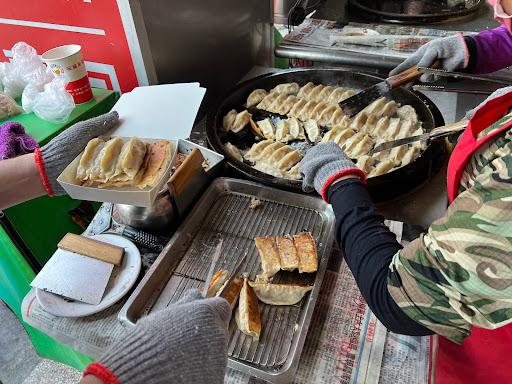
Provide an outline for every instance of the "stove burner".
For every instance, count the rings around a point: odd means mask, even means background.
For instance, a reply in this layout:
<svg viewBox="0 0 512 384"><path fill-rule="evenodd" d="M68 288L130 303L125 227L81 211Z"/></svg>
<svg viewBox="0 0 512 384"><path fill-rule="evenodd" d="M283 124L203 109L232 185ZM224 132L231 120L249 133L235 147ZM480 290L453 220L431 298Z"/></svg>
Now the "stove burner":
<svg viewBox="0 0 512 384"><path fill-rule="evenodd" d="M475 13L484 5L485 1L481 0L407 0L403 1L385 0L349 0L348 7L355 14L362 17L369 18L373 21L400 23L422 23L447 22L457 18L472 16Z"/></svg>

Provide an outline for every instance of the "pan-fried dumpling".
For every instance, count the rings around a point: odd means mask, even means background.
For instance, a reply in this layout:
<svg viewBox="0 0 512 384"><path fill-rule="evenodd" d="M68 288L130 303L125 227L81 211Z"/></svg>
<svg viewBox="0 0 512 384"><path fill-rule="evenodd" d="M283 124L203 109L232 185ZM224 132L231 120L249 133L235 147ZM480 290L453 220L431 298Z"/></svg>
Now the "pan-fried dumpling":
<svg viewBox="0 0 512 384"><path fill-rule="evenodd" d="M331 117L330 121L327 122L326 126L328 127L332 127L336 125L343 124L349 125L349 119L344 113L342 109L337 105L336 106L337 108Z"/></svg>
<svg viewBox="0 0 512 384"><path fill-rule="evenodd" d="M287 115L291 117L297 117L300 112L307 102L307 100L303 98L301 98L297 100L290 110Z"/></svg>
<svg viewBox="0 0 512 384"><path fill-rule="evenodd" d="M290 126L286 120L282 120L278 122L276 129L276 133L275 137L276 141L283 142L285 143L293 139L292 135L290 133Z"/></svg>
<svg viewBox="0 0 512 384"><path fill-rule="evenodd" d="M389 117L385 116L378 120L375 127L370 134L371 134L371 136L379 138L384 137L384 135L389 125Z"/></svg>
<svg viewBox="0 0 512 384"><path fill-rule="evenodd" d="M338 133L332 141L334 141L338 146L342 147L348 139L355 135L356 131L352 128L346 128Z"/></svg>
<svg viewBox="0 0 512 384"><path fill-rule="evenodd" d="M349 127L354 128L359 132L365 123L368 117L368 116L365 111L361 111L354 117L349 126Z"/></svg>
<svg viewBox="0 0 512 384"><path fill-rule="evenodd" d="M266 109L266 111L273 113L278 113L278 112L281 107L283 103L287 98L288 96L284 94L280 94Z"/></svg>
<svg viewBox="0 0 512 384"><path fill-rule="evenodd" d="M276 242L279 254L281 265L281 269L291 271L299 267L299 263L298 254L295 245L294 241L290 235L286 235L284 236L276 236Z"/></svg>
<svg viewBox="0 0 512 384"><path fill-rule="evenodd" d="M224 145L229 153L237 160L241 162L243 162L243 158L238 149L238 148L229 142L226 142Z"/></svg>
<svg viewBox="0 0 512 384"><path fill-rule="evenodd" d="M115 171L111 180L114 181L126 181L134 178L140 168L147 150L146 144L136 137L134 136L128 142L123 144L117 162Z"/></svg>
<svg viewBox="0 0 512 384"><path fill-rule="evenodd" d="M76 179L78 183L88 178L87 174L88 174L93 166L98 155L102 149L105 144L104 140L97 138L95 138L89 141L84 151L77 167Z"/></svg>
<svg viewBox="0 0 512 384"><path fill-rule="evenodd" d="M341 147L345 152L350 153L365 136L361 133L359 132L347 139Z"/></svg>
<svg viewBox="0 0 512 384"><path fill-rule="evenodd" d="M416 141L410 144L414 147L416 147L421 150L425 150L427 146L427 142L426 140L422 140L420 141ZM420 127L412 133L412 136L420 135L424 133L424 130Z"/></svg>
<svg viewBox="0 0 512 384"><path fill-rule="evenodd" d="M258 170L267 174L270 175L277 177L283 177L283 173L274 166L265 161L261 161L263 162L258 162L254 165L254 169Z"/></svg>
<svg viewBox="0 0 512 384"><path fill-rule="evenodd" d="M312 290L312 286L285 284L275 284L263 283L249 282L249 284L253 289L259 300L267 304L274 305L293 305L299 302L304 296L308 292Z"/></svg>
<svg viewBox="0 0 512 384"><path fill-rule="evenodd" d="M238 276L235 276L234 280L233 281L224 295L223 298L229 302L232 311L235 306L237 302L239 295L244 283L244 280ZM226 285L228 281L226 281L222 287L218 290L216 296L218 297L220 294L225 285Z"/></svg>
<svg viewBox="0 0 512 384"><path fill-rule="evenodd" d="M308 82L307 84L300 88L300 89L297 94L297 97L300 98L304 98L307 100L305 101L310 100L307 97L310 93L315 87L315 84L311 82Z"/></svg>
<svg viewBox="0 0 512 384"><path fill-rule="evenodd" d="M412 136L414 129L411 121L406 120L402 120L400 128L400 130L395 138L398 139L409 137Z"/></svg>
<svg viewBox="0 0 512 384"><path fill-rule="evenodd" d="M368 175L371 170L371 168L374 164L374 160L371 156L365 155L360 157L359 158L356 164L356 167L362 170L365 174L366 175Z"/></svg>
<svg viewBox="0 0 512 384"><path fill-rule="evenodd" d="M299 162L293 166L290 170L286 171L284 176L287 178L297 180L301 179L301 174L300 176L299 170L300 162Z"/></svg>
<svg viewBox="0 0 512 384"><path fill-rule="evenodd" d="M227 132L230 130L234 123L238 113L235 109L233 109L227 113L223 118L223 123L222 130L226 132Z"/></svg>
<svg viewBox="0 0 512 384"><path fill-rule="evenodd" d="M307 118L319 121L321 115L323 112L328 106L325 102L318 102L318 103L312 111L309 116L304 116Z"/></svg>
<svg viewBox="0 0 512 384"><path fill-rule="evenodd" d="M316 246L315 241L310 232L302 232L297 235L294 235L294 240L297 250L299 261L299 273L309 273L317 271L318 267L318 258L316 250Z"/></svg>
<svg viewBox="0 0 512 384"><path fill-rule="evenodd" d="M270 164L276 164L282 160L285 156L291 152L293 152L293 149L288 145L286 145L281 148L277 149L270 157L268 160L269 165Z"/></svg>
<svg viewBox="0 0 512 384"><path fill-rule="evenodd" d="M329 131L325 134L321 141L322 143L332 141L334 141L335 137L342 131L346 128L341 125L336 125Z"/></svg>
<svg viewBox="0 0 512 384"><path fill-rule="evenodd" d="M303 124L303 127L307 134L308 138L311 142L315 142L316 138L320 138L320 129L316 121L311 119L307 119Z"/></svg>
<svg viewBox="0 0 512 384"><path fill-rule="evenodd" d="M262 274L257 276L257 282L268 282L269 278L275 275L281 268L280 260L277 248L273 238L271 235L269 235L265 237L257 237L254 239L256 247L257 247L261 258L261 266L263 271Z"/></svg>
<svg viewBox="0 0 512 384"><path fill-rule="evenodd" d="M379 114L378 112L379 117L387 116L390 117L396 114L397 112L398 106L394 100L393 100L389 102L380 110Z"/></svg>
<svg viewBox="0 0 512 384"><path fill-rule="evenodd" d="M265 138L270 139L274 139L275 137L275 128L271 121L268 118L257 122L257 125L259 129Z"/></svg>
<svg viewBox="0 0 512 384"><path fill-rule="evenodd" d="M254 143L250 150L246 153L244 157L249 161L254 162L264 149L275 142L272 140L265 140L260 142Z"/></svg>
<svg viewBox="0 0 512 384"><path fill-rule="evenodd" d="M292 117L287 121L289 128L289 133L293 140L294 139L298 139L303 140L307 139L305 137L304 130L300 121L296 118Z"/></svg>
<svg viewBox="0 0 512 384"><path fill-rule="evenodd" d="M270 93L262 99L262 101L258 104L256 106L257 109L266 110L279 95L279 94L275 92L272 92Z"/></svg>
<svg viewBox="0 0 512 384"><path fill-rule="evenodd" d="M109 180L115 172L116 168L117 161L123 145L123 141L120 137L116 137L107 141L101 150L96 159L95 164L89 176L92 180L101 182L105 182Z"/></svg>
<svg viewBox="0 0 512 384"><path fill-rule="evenodd" d="M297 98L297 97L293 95L289 95L283 102L277 112L278 113L282 115L286 115L296 103L298 99Z"/></svg>
<svg viewBox="0 0 512 384"><path fill-rule="evenodd" d="M274 142L268 146L256 157L256 161L258 162L262 162L267 161L276 150L284 146L284 144L280 142Z"/></svg>
<svg viewBox="0 0 512 384"><path fill-rule="evenodd" d="M395 147L391 149L388 159L392 160L394 164L394 166L398 166L401 164L403 156L405 155L408 150L408 145L400 145L402 146Z"/></svg>
<svg viewBox="0 0 512 384"><path fill-rule="evenodd" d="M340 109L339 106L331 105L330 105L324 109L320 115L318 120L318 124L326 127L331 120L335 112L339 109Z"/></svg>
<svg viewBox="0 0 512 384"><path fill-rule="evenodd" d="M286 171L293 167L294 165L302 159L302 155L300 154L298 150L293 150L295 151L289 153L285 156L277 164L277 168L282 171Z"/></svg>
<svg viewBox="0 0 512 384"><path fill-rule="evenodd" d="M235 319L240 331L252 337L253 341L257 341L259 338L261 330L261 320L259 310L258 299L254 292L252 287L248 283L246 278L240 292L239 299L239 304L235 314Z"/></svg>
<svg viewBox="0 0 512 384"><path fill-rule="evenodd" d="M243 129L250 121L252 116L247 110L243 110L245 111L238 113L233 124L230 129L232 132L237 133Z"/></svg>
<svg viewBox="0 0 512 384"><path fill-rule="evenodd" d="M263 100L264 97L268 95L267 91L263 89L256 89L249 95L246 104L244 105L247 109L248 108L259 103Z"/></svg>
<svg viewBox="0 0 512 384"><path fill-rule="evenodd" d="M337 104L341 101L341 97L345 91L342 87L338 87L333 90L329 96L328 100L327 98L327 103L330 104L339 105Z"/></svg>
<svg viewBox="0 0 512 384"><path fill-rule="evenodd" d="M315 86L311 91L306 97L306 99L311 100L317 101L318 103L318 97L320 93L324 87L321 83L320 85Z"/></svg>
<svg viewBox="0 0 512 384"><path fill-rule="evenodd" d="M347 99L352 96L355 95L355 91L351 89L350 89L343 93L339 101L340 102L346 99Z"/></svg>
<svg viewBox="0 0 512 384"><path fill-rule="evenodd" d="M354 159L367 154L373 147L375 143L375 141L369 136L364 136L360 142L352 149L348 151L346 151L347 156Z"/></svg>
<svg viewBox="0 0 512 384"><path fill-rule="evenodd" d="M394 167L394 163L393 161L388 159L388 160L381 161L370 173L368 176L370 179L370 177L374 177L382 175L388 172Z"/></svg>
<svg viewBox="0 0 512 384"><path fill-rule="evenodd" d="M368 115L377 114L382 110L386 103L386 98L382 97L371 103L371 104L364 108L364 110Z"/></svg>
<svg viewBox="0 0 512 384"><path fill-rule="evenodd" d="M418 124L419 120L417 113L411 105L405 105L399 108L398 108L396 112L400 118L410 121L413 125L414 126Z"/></svg>
<svg viewBox="0 0 512 384"><path fill-rule="evenodd" d="M309 100L295 117L301 120L305 120L309 119L313 112L317 104L317 102L313 100Z"/></svg>
<svg viewBox="0 0 512 384"><path fill-rule="evenodd" d="M272 92L276 92L280 94L288 95L290 94L297 93L299 90L299 86L297 83L293 82L292 83L288 83L280 84L275 87L270 91Z"/></svg>
<svg viewBox="0 0 512 384"><path fill-rule="evenodd" d="M317 101L322 102L327 102L331 93L332 93L332 87L330 86L325 86L318 95L316 99Z"/></svg>
<svg viewBox="0 0 512 384"><path fill-rule="evenodd" d="M391 118L389 124L389 125L386 130L383 137L389 140L394 140L400 130L401 120L400 118Z"/></svg>
<svg viewBox="0 0 512 384"><path fill-rule="evenodd" d="M227 270L222 270L214 273L210 281L206 295L206 299L207 298L215 297L219 291L227 281L229 278L229 271ZM201 294L204 290L204 285L200 290Z"/></svg>
<svg viewBox="0 0 512 384"><path fill-rule="evenodd" d="M416 147L410 147L407 152L403 155L401 163L401 166L405 166L413 161L419 156L421 151L420 148Z"/></svg>
<svg viewBox="0 0 512 384"><path fill-rule="evenodd" d="M365 123L361 129L361 132L365 134L370 135L373 130L374 130L376 126L378 121L379 121L379 117L375 114L371 114L368 118Z"/></svg>

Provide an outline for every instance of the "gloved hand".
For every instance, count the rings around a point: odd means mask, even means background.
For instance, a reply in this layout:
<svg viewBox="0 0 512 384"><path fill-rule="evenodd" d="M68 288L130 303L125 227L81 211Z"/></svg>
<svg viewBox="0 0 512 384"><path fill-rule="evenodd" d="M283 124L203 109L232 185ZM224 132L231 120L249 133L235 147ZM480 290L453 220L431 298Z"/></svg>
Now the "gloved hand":
<svg viewBox="0 0 512 384"><path fill-rule="evenodd" d="M346 174L356 173L365 181L365 175L363 171L358 168L346 155L336 143L332 142L327 142L315 146L307 151L299 166L299 171L303 178L302 190L308 193L316 190L323 198L327 203L327 189L334 180Z"/></svg>
<svg viewBox="0 0 512 384"><path fill-rule="evenodd" d="M194 383L223 383L227 364L227 353L228 331L226 325L230 319L231 310L227 300L218 297L203 299L199 291L195 289L187 292L177 303L138 321L135 327L131 330L95 363L91 363L85 370L84 375L93 374L103 380L104 383L111 383L116 377L120 384Z"/></svg>
<svg viewBox="0 0 512 384"><path fill-rule="evenodd" d="M466 44L462 35L458 34L453 36L436 39L429 42L421 47L413 54L389 73L390 76L397 74L415 65L419 67L430 67L436 59L440 59L442 63L440 68L450 71L465 68L469 62L469 56ZM424 74L420 77L420 81L427 82L438 80L439 76L431 74Z"/></svg>
<svg viewBox="0 0 512 384"><path fill-rule="evenodd" d="M35 154L35 160L38 165L44 184L49 196L62 195L66 193L57 180L58 177L71 161L83 151L90 140L107 132L114 127L119 118L117 111L113 111L94 118L76 123L65 130L40 149L36 149Z"/></svg>
<svg viewBox="0 0 512 384"><path fill-rule="evenodd" d="M481 103L476 107L466 112L466 114L463 120L467 120L471 119L477 110L481 108L484 104L491 100L504 95L510 92L512 92L512 86L507 86L509 87L504 87L499 89L495 91L490 95Z"/></svg>

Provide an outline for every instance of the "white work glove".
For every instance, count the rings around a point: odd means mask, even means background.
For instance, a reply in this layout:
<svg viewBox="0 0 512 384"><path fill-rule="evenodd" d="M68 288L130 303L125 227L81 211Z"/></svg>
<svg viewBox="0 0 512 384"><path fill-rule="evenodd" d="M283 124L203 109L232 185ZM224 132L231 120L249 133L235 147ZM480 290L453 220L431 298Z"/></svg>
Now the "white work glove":
<svg viewBox="0 0 512 384"><path fill-rule="evenodd" d="M469 58L468 50L462 35L458 34L453 36L436 39L429 42L421 47L411 56L389 73L390 76L397 74L415 65L419 67L430 67L437 59L441 60L441 68L448 71L453 71L457 69L462 69L468 66ZM424 74L420 77L420 81L427 82L437 81L440 77L432 74Z"/></svg>

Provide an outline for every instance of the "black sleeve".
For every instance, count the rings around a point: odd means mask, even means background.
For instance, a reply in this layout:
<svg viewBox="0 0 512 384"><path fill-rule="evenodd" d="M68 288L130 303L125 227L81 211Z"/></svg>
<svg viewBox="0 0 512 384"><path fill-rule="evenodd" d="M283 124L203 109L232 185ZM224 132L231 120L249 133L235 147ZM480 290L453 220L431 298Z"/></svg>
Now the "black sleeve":
<svg viewBox="0 0 512 384"><path fill-rule="evenodd" d="M364 183L360 179L351 178L340 181L328 189L328 199L332 206L336 218L335 239L346 261L354 276L360 290L369 307L379 320L390 330L397 333L411 335L431 335L432 331L424 327L405 314L395 302L390 295L387 288L387 276L392 258L402 247L396 240L395 235L385 226L383 217L376 209L366 190Z"/></svg>
<svg viewBox="0 0 512 384"><path fill-rule="evenodd" d="M469 73L473 73L477 65L477 50L475 41L469 36L464 36L464 38L467 48L468 48L469 60L467 67L461 70L461 72Z"/></svg>

